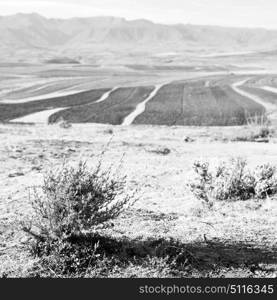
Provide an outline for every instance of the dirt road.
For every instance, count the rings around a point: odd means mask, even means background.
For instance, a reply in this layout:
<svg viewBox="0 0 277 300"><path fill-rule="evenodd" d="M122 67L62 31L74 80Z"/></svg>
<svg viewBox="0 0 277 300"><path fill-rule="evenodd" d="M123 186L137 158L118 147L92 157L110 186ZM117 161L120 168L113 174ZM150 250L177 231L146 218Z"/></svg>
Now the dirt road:
<svg viewBox="0 0 277 300"><path fill-rule="evenodd" d="M232 89L237 93L252 100L265 107L266 111L269 113L273 112L271 111L276 111L276 106L265 101L261 98L257 96L243 90L239 88L241 86L245 84L249 79L245 79L235 83L232 85Z"/></svg>
<svg viewBox="0 0 277 300"><path fill-rule="evenodd" d="M104 101L109 97L111 93L117 89L118 89L118 87L114 87L114 88L107 92L102 95L100 99L95 102L95 103L99 103Z"/></svg>
<svg viewBox="0 0 277 300"><path fill-rule="evenodd" d="M164 84L159 84L155 86L155 88L145 100L137 105L136 109L126 117L125 118L122 124L122 125L127 126L132 124L136 118L137 117L145 111L145 109L147 102L151 100L154 97Z"/></svg>

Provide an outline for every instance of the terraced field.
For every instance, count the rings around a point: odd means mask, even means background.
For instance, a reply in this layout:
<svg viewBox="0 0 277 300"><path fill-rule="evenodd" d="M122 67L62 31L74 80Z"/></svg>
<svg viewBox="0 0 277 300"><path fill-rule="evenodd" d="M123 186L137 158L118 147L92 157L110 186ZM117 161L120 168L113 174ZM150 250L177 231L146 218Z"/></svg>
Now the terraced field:
<svg viewBox="0 0 277 300"><path fill-rule="evenodd" d="M23 103L13 104L0 104L0 122L6 122L30 114L49 109L80 105L91 103L97 101L103 94L110 89L99 89L97 90L93 90L72 95L54 98L44 100L40 100Z"/></svg>
<svg viewBox="0 0 277 300"><path fill-rule="evenodd" d="M136 124L151 124L170 125L177 124L179 125L178 121L181 120L182 110L182 101L184 90L184 83L179 83L175 84L170 84L166 85L161 88L153 99L146 104L146 111L136 118L134 122Z"/></svg>
<svg viewBox="0 0 277 300"><path fill-rule="evenodd" d="M119 88L112 92L108 98L104 101L99 103L92 103L70 108L64 111L60 111L53 115L49 119L50 123L55 121L62 117L67 120L73 123L84 123L88 122L97 123L106 123L113 124L117 125L122 123L125 117L135 110L136 106L141 102L147 98L149 94L153 91L154 87L131 87L127 88Z"/></svg>
<svg viewBox="0 0 277 300"><path fill-rule="evenodd" d="M36 96L30 97L34 101L16 100L10 100L6 103L0 101L0 121L5 122L15 120L20 120L27 115L23 120L32 120L32 114L36 114L33 122L37 122L38 118L45 115L36 113L48 110L44 123L49 118L49 122L53 123L62 117L66 120L73 123L105 123L119 125L146 100L145 110L141 110L131 122L133 124L167 125L204 126L233 126L246 124L249 117L253 116L257 117L265 115L267 107L266 102L275 107L277 103L277 94L263 89L261 83L270 83L268 79L254 77L249 79L241 76L215 76L182 81L176 81L163 85L156 85L160 87L155 92L155 86L119 87L96 89L69 95L57 96L47 98ZM248 93L260 98L264 101L257 101L252 97L248 97ZM238 84L241 91L250 92L245 94L233 87Z"/></svg>
<svg viewBox="0 0 277 300"><path fill-rule="evenodd" d="M204 126L223 126L242 125L247 122L247 117L256 115L261 116L265 114L265 108L261 105L253 101L234 92L229 85L217 86L206 86L201 83L175 83L163 86L155 97L147 103L145 112L136 119L134 123L137 124L175 125Z"/></svg>

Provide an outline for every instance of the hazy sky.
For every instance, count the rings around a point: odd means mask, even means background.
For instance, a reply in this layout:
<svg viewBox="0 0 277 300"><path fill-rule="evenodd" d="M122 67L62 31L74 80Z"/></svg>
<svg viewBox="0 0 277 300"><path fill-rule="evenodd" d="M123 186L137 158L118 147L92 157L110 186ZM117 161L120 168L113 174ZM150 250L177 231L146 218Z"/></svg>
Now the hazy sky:
<svg viewBox="0 0 277 300"><path fill-rule="evenodd" d="M256 27L277 28L277 0L30 0L0 0L0 15L6 15L21 12L25 13L36 12L48 17L53 17L66 18L78 16L80 17L109 15L110 16L124 17L130 19L144 18L157 22L170 24L175 23L207 24L214 25L248 27Z"/></svg>

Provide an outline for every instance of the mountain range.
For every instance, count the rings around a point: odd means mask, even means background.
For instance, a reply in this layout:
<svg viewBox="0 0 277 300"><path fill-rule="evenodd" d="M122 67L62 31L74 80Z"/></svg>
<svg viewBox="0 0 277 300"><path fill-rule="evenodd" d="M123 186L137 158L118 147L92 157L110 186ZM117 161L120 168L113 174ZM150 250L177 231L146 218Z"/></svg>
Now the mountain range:
<svg viewBox="0 0 277 300"><path fill-rule="evenodd" d="M5 16L0 16L0 49L1 53L11 53L15 54L20 51L49 52L55 53L55 51L70 53L81 53L108 51L127 51L131 52L142 51L152 52L163 51L200 51L210 49L220 51L240 51L273 50L277 49L277 30L268 30L259 28L255 29L243 28L228 28L216 26L190 25L179 24L173 25L157 24L147 20L141 19L129 21L123 18L107 17L76 18L66 19L53 19L47 18L35 13L29 14L20 14Z"/></svg>

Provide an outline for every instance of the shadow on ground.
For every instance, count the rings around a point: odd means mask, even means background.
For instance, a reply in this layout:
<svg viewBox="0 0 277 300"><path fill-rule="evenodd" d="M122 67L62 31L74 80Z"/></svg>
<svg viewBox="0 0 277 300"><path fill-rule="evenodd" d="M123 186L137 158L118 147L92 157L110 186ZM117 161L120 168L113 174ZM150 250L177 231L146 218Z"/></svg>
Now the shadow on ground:
<svg viewBox="0 0 277 300"><path fill-rule="evenodd" d="M92 245L98 242L101 251L106 257L115 258L119 261L128 263L132 262L134 265L139 264L146 258L166 259L173 276L189 276L193 273L198 272L199 276L208 276L224 270L228 273L228 270L238 269L243 270L244 275L251 277L251 274L255 275L259 272L264 272L263 276L276 271L277 259L277 248L270 248L266 249L265 247L243 242L227 242L219 241L184 244L173 239L158 239L150 238L146 240L131 240L126 238L120 240L105 236L95 235L92 236L88 235L81 237L75 237L71 239L71 243L82 247Z"/></svg>

